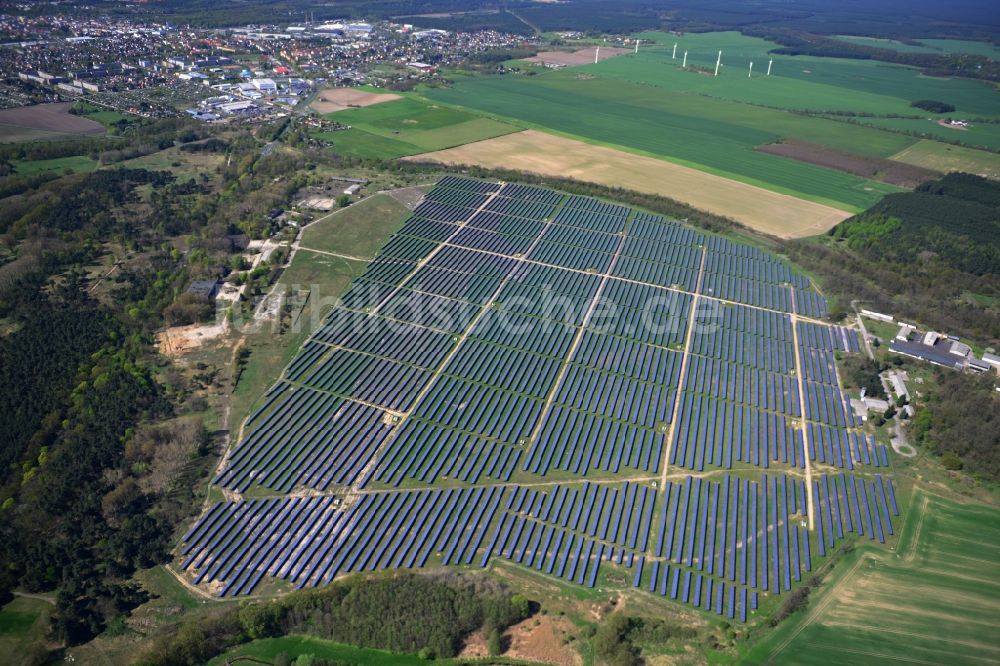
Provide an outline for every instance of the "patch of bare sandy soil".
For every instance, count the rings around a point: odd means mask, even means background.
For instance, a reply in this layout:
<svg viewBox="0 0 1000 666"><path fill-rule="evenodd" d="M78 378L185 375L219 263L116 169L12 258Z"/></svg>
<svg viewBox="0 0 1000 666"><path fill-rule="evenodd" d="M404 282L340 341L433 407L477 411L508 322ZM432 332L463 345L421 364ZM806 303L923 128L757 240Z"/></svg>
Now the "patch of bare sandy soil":
<svg viewBox="0 0 1000 666"><path fill-rule="evenodd" d="M578 666L583 663L580 654L569 645L563 643L563 638L573 630L573 626L567 619L548 615L536 615L508 629L509 647L504 654L510 657L532 661L537 661L558 666Z"/></svg>
<svg viewBox="0 0 1000 666"><path fill-rule="evenodd" d="M541 52L526 60L530 62L538 62L548 65L572 66L593 63L595 59L596 46L577 50L573 52L561 51L553 51ZM600 51L596 60L601 61L632 51L630 49L613 47L600 47Z"/></svg>
<svg viewBox="0 0 1000 666"><path fill-rule="evenodd" d="M92 120L68 113L73 103L65 102L34 105L0 110L0 124L36 129L77 134L96 135L105 134L104 126Z"/></svg>
<svg viewBox="0 0 1000 666"><path fill-rule="evenodd" d="M505 657L560 666L581 666L583 660L577 651L569 645L563 643L563 638L575 629L567 618L548 615L537 615L509 628L504 637L506 649L503 655ZM459 657L468 659L477 658L484 658L489 656L486 637L480 631L468 639Z"/></svg>
<svg viewBox="0 0 1000 666"><path fill-rule="evenodd" d="M216 340L224 336L229 330L228 322L224 320L218 324L195 324L169 328L157 334L156 339L158 351L165 356L172 357L178 357L199 348L204 343Z"/></svg>
<svg viewBox="0 0 1000 666"><path fill-rule="evenodd" d="M388 93L375 93L352 88L331 88L321 92L316 100L312 102L311 107L319 113L324 114L340 111L350 108L358 108L400 99L399 95Z"/></svg>

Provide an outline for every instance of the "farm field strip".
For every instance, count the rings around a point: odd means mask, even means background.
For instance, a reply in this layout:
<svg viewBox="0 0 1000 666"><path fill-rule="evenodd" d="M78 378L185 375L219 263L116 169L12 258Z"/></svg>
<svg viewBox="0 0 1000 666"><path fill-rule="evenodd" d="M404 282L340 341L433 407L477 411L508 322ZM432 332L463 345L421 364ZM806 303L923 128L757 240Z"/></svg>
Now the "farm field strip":
<svg viewBox="0 0 1000 666"><path fill-rule="evenodd" d="M846 150L877 151L892 154L913 143L913 138L829 119L795 115L783 110L763 108L725 100L707 99L699 95L672 94L664 89L621 80L601 78L581 80L561 71L530 78L488 78L460 81L451 88L429 90L424 94L436 101L585 142L671 162L750 185L851 212L870 206L884 194L901 190L887 184L757 151L756 147L785 138L794 138Z"/></svg>
<svg viewBox="0 0 1000 666"><path fill-rule="evenodd" d="M523 171L551 176L566 177L670 197L696 207L733 219L765 233L782 237L799 237L822 233L851 215L845 210L749 184L649 155L634 154L614 147L597 145L536 130L527 130L497 138L406 158L416 161L436 161L453 165L477 165L489 168L505 168L516 162Z"/></svg>
<svg viewBox="0 0 1000 666"><path fill-rule="evenodd" d="M811 321L791 322L800 302L820 316L825 305L803 276L756 248L692 231L670 220L602 201L519 184L484 182L448 176L432 190L306 343L245 425L246 438L233 449L214 483L247 498L213 504L183 537L177 558L192 582L222 596L252 595L263 581L299 587L322 585L350 572L434 566L487 567L495 558L593 588L603 566L628 570L635 587L745 622L758 606L758 593L787 594L811 566L849 535L883 543L895 538L892 517L900 512L882 457L843 420L808 421L854 446L838 454L861 468L802 478L802 463L765 428L748 429L736 443L737 463L704 466L689 461L733 450L734 441L722 437L712 451L695 441L663 454L681 423L707 428L707 413L686 400L707 397L774 420L777 408L794 411L774 390L789 391L796 326L810 356L809 382L836 391L829 364L833 350L858 353L854 332ZM710 274L751 280L765 288L797 285L776 303L792 313L715 300L702 278ZM619 279L614 273L628 257L694 271L693 292ZM428 304L459 320L451 324L420 322L418 309ZM565 296L569 309L540 309L531 301L544 293ZM506 253L472 248L496 243L485 233L511 240ZM600 308L609 302L620 315L607 326ZM704 301L722 307L710 320L696 305ZM739 387L750 377L769 385L751 392ZM758 291L736 291L730 296L756 303ZM831 462L838 456L829 448L815 454ZM818 524L816 532L795 524L803 519ZM816 497L815 515L808 509L810 492ZM414 297L419 308L399 307ZM740 457L741 446L758 457Z"/></svg>
<svg viewBox="0 0 1000 666"><path fill-rule="evenodd" d="M1000 568L996 544L1000 533L1000 513L995 508L971 504L960 504L917 489L907 512L897 553L861 550L852 567L829 585L816 605L800 620L757 647L749 659L780 661L793 653L797 664L847 664L887 662L975 664L996 661L1000 648L989 638L1000 617L1000 605L996 601ZM981 562L973 570L962 565L962 557L972 556ZM968 534L970 539L955 540L952 536Z"/></svg>

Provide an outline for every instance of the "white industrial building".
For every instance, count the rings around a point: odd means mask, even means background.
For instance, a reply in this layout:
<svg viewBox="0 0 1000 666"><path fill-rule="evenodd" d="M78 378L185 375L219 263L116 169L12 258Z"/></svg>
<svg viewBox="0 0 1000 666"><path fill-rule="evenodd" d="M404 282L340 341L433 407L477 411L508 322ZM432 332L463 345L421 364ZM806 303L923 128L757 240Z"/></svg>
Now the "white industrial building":
<svg viewBox="0 0 1000 666"><path fill-rule="evenodd" d="M259 91L263 93L271 93L277 91L277 86L274 80L269 78L256 78L251 80L251 84Z"/></svg>

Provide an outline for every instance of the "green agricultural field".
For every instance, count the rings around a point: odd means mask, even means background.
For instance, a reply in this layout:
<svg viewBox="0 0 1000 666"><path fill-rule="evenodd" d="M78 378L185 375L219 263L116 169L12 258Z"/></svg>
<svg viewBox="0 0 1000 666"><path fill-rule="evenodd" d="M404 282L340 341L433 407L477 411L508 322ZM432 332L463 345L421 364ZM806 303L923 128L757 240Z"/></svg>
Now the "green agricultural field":
<svg viewBox="0 0 1000 666"><path fill-rule="evenodd" d="M920 42L945 53L954 53L975 55L979 55L996 60L1000 59L1000 49L994 45L987 42L979 41L944 39L922 39Z"/></svg>
<svg viewBox="0 0 1000 666"><path fill-rule="evenodd" d="M878 156L895 154L913 142L911 138L839 122L825 120L691 94L674 95L660 87L600 78L581 78L573 71L561 71L530 77L481 78L462 81L451 88L427 90L427 96L441 102L469 107L508 119L583 140L661 158L784 193L854 211L868 206L896 188L855 176L755 151L756 147L786 136Z"/></svg>
<svg viewBox="0 0 1000 666"><path fill-rule="evenodd" d="M846 59L805 56L773 56L769 52L779 44L730 32L674 36L643 32L639 37L656 39L658 45L644 48L636 55L631 54L577 70L603 77L616 78L664 87L674 92L694 92L721 98L795 110L831 110L880 114L913 114L912 100L934 99L952 103L959 113L983 116L1000 115L1000 95L989 83L957 78L926 77L916 68L870 60ZM719 77L692 71L692 66L713 70L719 49L723 52ZM684 50L688 50L688 71L680 69ZM773 58L772 76L766 77L768 61ZM749 62L754 61L753 78L748 77ZM678 44L676 60L671 57L674 43Z"/></svg>
<svg viewBox="0 0 1000 666"><path fill-rule="evenodd" d="M1000 124L977 123L967 133L949 129L925 119L884 117L925 115L910 106L915 99L937 99L957 106L956 117L1000 118L1000 93L984 82L963 79L926 77L915 68L869 60L770 55L775 43L733 32L674 35L650 31L637 36L646 41L637 54L628 54L596 64L542 73L532 77L477 77L457 80L452 87L425 90L427 99L487 114L491 117L664 159L787 194L853 211L871 204L895 188L854 175L755 151L759 146L783 139L797 139L868 157L892 157L917 142L920 135L995 149L1000 148ZM723 52L720 75L711 76L719 49ZM685 50L688 54L688 69L680 67ZM768 61L774 58L771 76L766 76ZM844 114L868 114L861 118L844 118ZM749 62L754 61L753 77L748 77ZM819 117L824 111L838 114Z"/></svg>
<svg viewBox="0 0 1000 666"><path fill-rule="evenodd" d="M910 43L905 43L895 40L861 36L837 35L837 39L849 43L876 48L887 49L902 53L925 53L978 55L996 60L1000 58L1000 49L990 43L983 41L960 40L954 39L923 39Z"/></svg>
<svg viewBox="0 0 1000 666"><path fill-rule="evenodd" d="M1000 659L1000 644L996 639L996 627L1000 625L1000 510L982 505L958 503L918 490L912 498L896 554L862 547L841 563L801 616L796 616L748 654L746 663L845 664L881 664L890 662L968 664L995 663Z"/></svg>
<svg viewBox="0 0 1000 666"><path fill-rule="evenodd" d="M1000 154L948 144L930 140L921 140L892 157L894 160L943 172L958 171L971 173L994 179L1000 179Z"/></svg>
<svg viewBox="0 0 1000 666"><path fill-rule="evenodd" d="M362 108L339 111L329 117L352 128L345 131L318 133L317 137L330 142L338 153L366 158L394 158L442 149L499 136L516 131L520 128L463 111L410 97Z"/></svg>
<svg viewBox="0 0 1000 666"><path fill-rule="evenodd" d="M90 172L97 168L99 162L87 156L71 156L59 158L40 160L17 160L12 163L18 175L33 175L41 172L52 171Z"/></svg>
<svg viewBox="0 0 1000 666"><path fill-rule="evenodd" d="M915 43L905 43L897 40L864 36L846 35L837 35L835 38L841 41L862 46L874 48L891 50L902 53L934 53L939 50L926 45L921 42Z"/></svg>
<svg viewBox="0 0 1000 666"><path fill-rule="evenodd" d="M370 260L387 237L399 228L409 212L405 206L389 195L376 194L346 208L324 216L319 221L306 226L302 233L301 247Z"/></svg>
<svg viewBox="0 0 1000 666"><path fill-rule="evenodd" d="M921 138L939 139L946 142L957 141L968 146L993 151L1000 151L1000 124L992 123L977 123L973 121L968 129L956 129L939 125L936 121L926 118L862 118L857 121L873 128L885 128L900 132L908 133Z"/></svg>

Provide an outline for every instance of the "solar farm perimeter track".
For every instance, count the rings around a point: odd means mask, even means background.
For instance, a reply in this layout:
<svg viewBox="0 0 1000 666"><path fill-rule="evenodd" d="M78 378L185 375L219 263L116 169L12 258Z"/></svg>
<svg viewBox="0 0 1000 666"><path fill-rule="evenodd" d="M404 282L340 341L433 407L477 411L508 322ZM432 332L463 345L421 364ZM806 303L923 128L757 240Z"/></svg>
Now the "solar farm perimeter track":
<svg viewBox="0 0 1000 666"><path fill-rule="evenodd" d="M744 621L757 609L761 595L787 594L849 533L883 543L894 538L893 518L899 515L887 449L859 430L838 381L833 354L860 351L854 331L822 323L825 302L803 276L781 260L755 248L620 205L524 185L485 182L447 176L439 182L306 343L245 425L245 434L214 481L232 499L210 506L183 538L177 559L189 581L222 596L322 585L350 572L449 566L479 568L497 558L591 588L605 569L619 571L639 590Z"/></svg>

